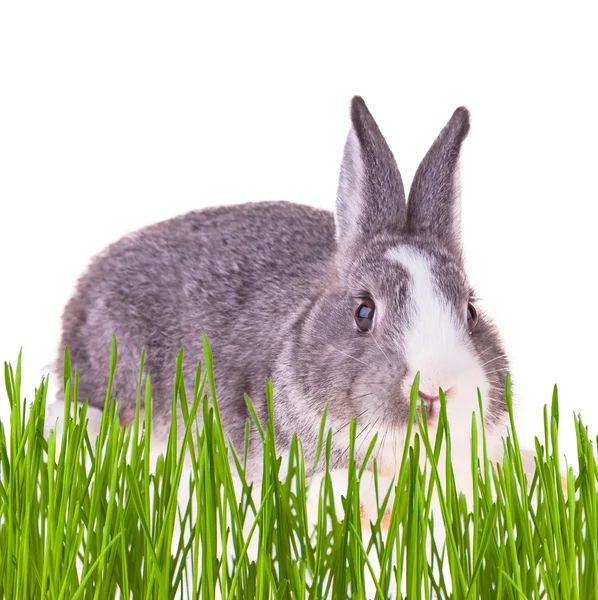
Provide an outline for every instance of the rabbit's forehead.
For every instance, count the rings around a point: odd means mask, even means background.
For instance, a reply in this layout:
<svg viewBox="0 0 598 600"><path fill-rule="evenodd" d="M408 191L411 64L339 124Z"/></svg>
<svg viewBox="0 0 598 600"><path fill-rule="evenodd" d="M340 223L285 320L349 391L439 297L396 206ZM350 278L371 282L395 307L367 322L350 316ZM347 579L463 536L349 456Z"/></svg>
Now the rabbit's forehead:
<svg viewBox="0 0 598 600"><path fill-rule="evenodd" d="M468 297L471 291L464 271L455 260L442 251L425 248L409 244L402 244L394 246L390 246L385 253L385 258L408 276L410 293L425 299L430 300L435 297L455 306L460 306Z"/></svg>
<svg viewBox="0 0 598 600"><path fill-rule="evenodd" d="M431 294L446 304L461 308L472 292L465 273L460 263L442 247L423 239L412 238L407 240L382 240L372 244L366 249L349 256L342 267L341 276L345 286L355 297L362 293L371 293L375 299L386 304L387 309L401 309L407 296L413 299L420 295L426 296Z"/></svg>

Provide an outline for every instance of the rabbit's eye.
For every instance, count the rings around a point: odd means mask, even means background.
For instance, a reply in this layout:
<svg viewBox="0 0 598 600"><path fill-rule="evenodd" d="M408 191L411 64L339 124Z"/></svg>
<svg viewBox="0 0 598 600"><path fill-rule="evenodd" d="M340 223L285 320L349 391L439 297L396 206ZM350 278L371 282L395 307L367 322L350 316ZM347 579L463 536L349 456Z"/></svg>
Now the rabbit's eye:
<svg viewBox="0 0 598 600"><path fill-rule="evenodd" d="M365 298L358 307L355 314L355 320L359 331L364 332L364 333L372 330L374 326L375 313L376 311L374 301L370 298Z"/></svg>
<svg viewBox="0 0 598 600"><path fill-rule="evenodd" d="M478 320L478 314L476 309L474 305L470 302L467 308L467 322L470 333L474 329L477 324Z"/></svg>

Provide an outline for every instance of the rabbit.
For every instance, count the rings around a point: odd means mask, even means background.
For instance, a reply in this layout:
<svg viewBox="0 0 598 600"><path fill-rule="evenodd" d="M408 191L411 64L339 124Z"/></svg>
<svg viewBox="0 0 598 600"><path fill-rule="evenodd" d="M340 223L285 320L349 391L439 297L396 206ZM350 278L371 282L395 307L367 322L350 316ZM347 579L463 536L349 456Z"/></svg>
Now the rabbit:
<svg viewBox="0 0 598 600"><path fill-rule="evenodd" d="M103 407L109 367L110 341L115 333L120 351L113 390L121 403L121 422L128 423L134 418L141 349L147 350L146 371L152 374L154 434L165 438L170 418L175 355L184 347L186 382L193 382L197 361L203 357L202 333L206 332L212 345L215 379L223 425L233 445L242 448L246 420L251 418L242 394L249 394L261 420L267 420L263 378L273 377L277 444L283 450L297 432L307 448L316 439L324 406L328 403L328 424L345 433L351 416L392 437L404 429L409 407L408 395L415 373L421 371L420 396L426 402L430 419L437 417L439 386L447 393L449 418L459 439L459 426L469 430L471 412L477 409L477 387L484 398L488 434L505 419L504 377L509 365L498 332L478 306L466 275L459 231L458 162L461 145L469 130L469 112L464 108L457 109L419 166L406 203L402 179L394 157L363 100L356 96L351 102L351 126L342 161L335 217L327 211L285 202L259 202L195 211L139 230L110 245L91 262L65 309L56 370L61 380L64 346L70 349L73 364L80 368L79 396L98 409ZM382 465L393 472L395 452L388 440ZM346 446L338 443L332 457L340 466L346 458ZM260 459L252 452L251 469L260 469Z"/></svg>
<svg viewBox="0 0 598 600"><path fill-rule="evenodd" d="M56 373L62 374L64 346L69 346L73 364L80 369L79 397L98 409L103 407L108 375L111 337L115 333L120 353L112 391L121 403L121 421L128 424L134 418L141 351L147 349L145 371L152 374L153 437L165 441L170 425L175 358L181 347L185 350L184 372L187 383L194 381L197 362L203 357L202 335L205 331L212 346L215 383L224 430L234 448L242 450L249 412L243 394L250 395L262 424L267 418L264 377L272 377L277 447L284 455L295 433L302 440L307 464L313 456L324 407L328 404L327 425L333 429L332 467L342 473L347 461L349 422L355 416L360 424L355 457L359 461L376 432L380 441L373 454L387 482L398 469L409 410L410 391L416 372L421 374L419 393L432 435L439 416L439 387L445 392L453 445L453 462L462 489L469 490L471 414L478 411L478 388L483 401L487 441L491 456L499 458L508 418L503 382L510 365L497 328L480 307L466 274L461 237L458 171L460 151L470 127L469 111L458 107L419 165L406 200L402 178L393 155L362 97L353 97L350 110L351 125L342 159L335 213L284 201L249 203L194 211L144 228L118 240L93 259L65 310ZM254 426L249 446L248 471L258 478L261 467L260 441ZM365 524L375 511L371 499L365 499Z"/></svg>

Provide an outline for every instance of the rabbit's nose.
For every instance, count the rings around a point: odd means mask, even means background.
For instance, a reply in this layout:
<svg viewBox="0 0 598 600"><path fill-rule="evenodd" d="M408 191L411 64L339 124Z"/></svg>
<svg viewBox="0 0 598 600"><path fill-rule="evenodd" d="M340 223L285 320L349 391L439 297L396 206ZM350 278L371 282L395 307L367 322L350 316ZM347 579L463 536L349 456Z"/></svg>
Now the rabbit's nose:
<svg viewBox="0 0 598 600"><path fill-rule="evenodd" d="M431 395L426 393L419 389L418 394L419 398L425 401L439 401L439 396L437 395Z"/></svg>
<svg viewBox="0 0 598 600"><path fill-rule="evenodd" d="M429 404L432 404L440 401L439 393L438 391L438 387L434 388L431 388L437 391L434 393L428 393L422 390L418 390L418 394L419 398ZM446 388L442 388L443 391L448 400L449 398L454 386Z"/></svg>

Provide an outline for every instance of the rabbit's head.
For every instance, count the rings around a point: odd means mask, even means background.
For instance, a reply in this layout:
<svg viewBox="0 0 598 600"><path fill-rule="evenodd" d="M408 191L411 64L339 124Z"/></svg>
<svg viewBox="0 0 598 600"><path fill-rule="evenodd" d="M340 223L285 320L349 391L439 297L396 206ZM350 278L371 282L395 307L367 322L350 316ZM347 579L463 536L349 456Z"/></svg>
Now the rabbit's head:
<svg viewBox="0 0 598 600"><path fill-rule="evenodd" d="M469 112L458 107L418 167L406 202L402 178L390 149L362 99L355 96L351 106L351 127L344 151L336 209L336 252L326 287L307 304L296 328L298 339L293 340L293 364L285 369L293 383L285 386L293 402L301 406L306 420L321 414L324 404L329 403L328 422L335 429L347 431L350 418L357 416L365 441L377 430L382 445L404 431L408 420L410 391L416 372L420 372L420 398L425 402L429 426L434 429L439 413L439 387L445 392L452 436L470 436L472 411L478 412L478 388L482 397L487 431L505 419L504 385L508 364L497 331L478 305L465 272L460 235L458 165L461 145L469 130ZM388 446L396 454L396 443Z"/></svg>

